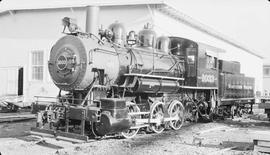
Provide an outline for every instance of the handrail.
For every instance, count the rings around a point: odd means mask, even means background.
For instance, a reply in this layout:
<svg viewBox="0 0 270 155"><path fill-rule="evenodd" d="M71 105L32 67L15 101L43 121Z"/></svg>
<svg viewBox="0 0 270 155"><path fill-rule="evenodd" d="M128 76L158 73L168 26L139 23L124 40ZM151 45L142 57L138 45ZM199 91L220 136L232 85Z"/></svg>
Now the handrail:
<svg viewBox="0 0 270 155"><path fill-rule="evenodd" d="M129 74L124 74L124 76L136 76L140 77L153 78L161 79L176 80L181 80L181 81L185 79L183 78L171 77L165 76L153 75L145 74L141 74L131 73Z"/></svg>

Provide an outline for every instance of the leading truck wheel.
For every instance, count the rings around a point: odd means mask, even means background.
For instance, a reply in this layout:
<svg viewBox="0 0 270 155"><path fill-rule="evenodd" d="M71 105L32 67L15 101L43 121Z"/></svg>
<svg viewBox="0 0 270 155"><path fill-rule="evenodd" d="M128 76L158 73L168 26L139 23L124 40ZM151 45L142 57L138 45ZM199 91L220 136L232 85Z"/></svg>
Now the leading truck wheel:
<svg viewBox="0 0 270 155"><path fill-rule="evenodd" d="M168 114L169 112L170 117L177 117L178 119L170 121L170 127L174 130L179 130L182 126L184 122L184 108L181 102L176 100L174 100L170 105L168 109Z"/></svg>
<svg viewBox="0 0 270 155"><path fill-rule="evenodd" d="M91 130L95 138L99 138L98 139L103 137L104 136L106 135L104 134L100 134L97 130L97 129L99 125L100 124L96 122L93 122L92 126L91 124Z"/></svg>
<svg viewBox="0 0 270 155"><path fill-rule="evenodd" d="M163 104L162 102L158 102L153 104L150 112L150 123L151 121L151 120L155 120L158 122L152 123L150 125L150 129L156 133L158 133L158 134L163 132L165 128L164 129L164 124L162 122L164 119L164 115Z"/></svg>
<svg viewBox="0 0 270 155"><path fill-rule="evenodd" d="M109 133L110 133L111 130L110 127L111 122L110 117L111 116L109 112L108 111L104 111L101 113L100 122L93 122L91 125L91 129L93 134L96 138L100 138L104 136Z"/></svg>
<svg viewBox="0 0 270 155"><path fill-rule="evenodd" d="M127 138L132 138L136 136L136 135L140 129L141 128L136 128L138 129L129 129L125 131L121 132L121 134L123 137L129 139ZM140 112L140 110L138 106L136 105L132 105L128 107L129 113L132 112ZM135 121L136 118L140 118L140 116L138 115L136 116L131 116L132 121Z"/></svg>

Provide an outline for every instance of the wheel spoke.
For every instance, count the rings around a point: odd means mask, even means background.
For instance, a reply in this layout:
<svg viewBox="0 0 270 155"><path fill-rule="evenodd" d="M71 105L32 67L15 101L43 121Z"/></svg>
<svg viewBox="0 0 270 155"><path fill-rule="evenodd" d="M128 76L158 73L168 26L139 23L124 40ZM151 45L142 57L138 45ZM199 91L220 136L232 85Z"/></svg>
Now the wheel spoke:
<svg viewBox="0 0 270 155"><path fill-rule="evenodd" d="M170 121L170 125L172 129L177 130L178 130L182 127L184 120L184 109L182 103L178 101L173 101L175 102L172 102L169 108L170 109L172 109L169 112L170 117L178 116L179 118L176 120L174 120Z"/></svg>
<svg viewBox="0 0 270 155"><path fill-rule="evenodd" d="M150 114L150 119L161 119L159 120L163 119L164 115L162 106L162 102L158 102L160 103L155 103L151 106L153 106L151 111ZM154 123L150 125L150 129L156 133L160 133L163 132L164 128L162 124L163 123Z"/></svg>

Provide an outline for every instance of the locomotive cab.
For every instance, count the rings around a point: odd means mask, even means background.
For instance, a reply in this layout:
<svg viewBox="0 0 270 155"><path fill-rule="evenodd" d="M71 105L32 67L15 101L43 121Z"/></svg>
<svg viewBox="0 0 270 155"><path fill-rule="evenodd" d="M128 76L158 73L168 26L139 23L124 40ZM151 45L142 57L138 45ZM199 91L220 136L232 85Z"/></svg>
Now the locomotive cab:
<svg viewBox="0 0 270 155"><path fill-rule="evenodd" d="M176 56L184 60L185 60L185 85L189 86L204 87L217 87L218 67L218 63L217 54L222 50L202 43L197 43L193 41L187 39L176 37L170 37L170 45L171 53Z"/></svg>
<svg viewBox="0 0 270 155"><path fill-rule="evenodd" d="M198 43L198 61L197 78L197 82L198 86L203 87L218 87L218 53L223 52L223 50L212 46L201 43Z"/></svg>
<svg viewBox="0 0 270 155"><path fill-rule="evenodd" d="M191 86L196 86L197 67L198 53L198 45L194 42L193 41L182 38L176 37L170 37L171 44L170 45L171 53L181 59L185 61L185 84Z"/></svg>

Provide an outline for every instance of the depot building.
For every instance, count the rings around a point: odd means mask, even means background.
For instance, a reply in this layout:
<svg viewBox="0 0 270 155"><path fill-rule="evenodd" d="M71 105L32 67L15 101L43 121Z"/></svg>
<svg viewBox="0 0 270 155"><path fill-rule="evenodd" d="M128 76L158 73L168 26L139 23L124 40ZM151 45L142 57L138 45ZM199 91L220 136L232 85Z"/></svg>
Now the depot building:
<svg viewBox="0 0 270 155"><path fill-rule="evenodd" d="M0 69L3 68L16 67L20 68L20 81L5 72L0 72L0 86L2 86L0 95L17 93L19 88L25 100L30 102L34 100L34 96L57 96L59 89L53 84L48 71L48 64L50 49L57 40L64 35L62 21L63 17L69 17L75 19L78 26L84 31L86 27L86 6L95 6L99 8L99 13L92 18L97 18L99 27L107 28L108 26L116 21L123 23L126 28L127 32L133 30L138 33L146 23L151 23L158 35L176 36L207 44L221 49L225 52L218 53L218 58L226 60L241 62L241 73L251 77L255 77L255 91L262 91L262 81L263 77L262 70L263 62L262 57L245 46L227 38L223 35L210 28L212 25L202 24L195 19L174 8L164 1L154 0L120 1L113 1L109 2L103 1L59 1L53 2L29 0L19 4L15 1L2 1L0 7L0 50L1 54L0 61ZM21 83L20 87L13 86L15 81Z"/></svg>

